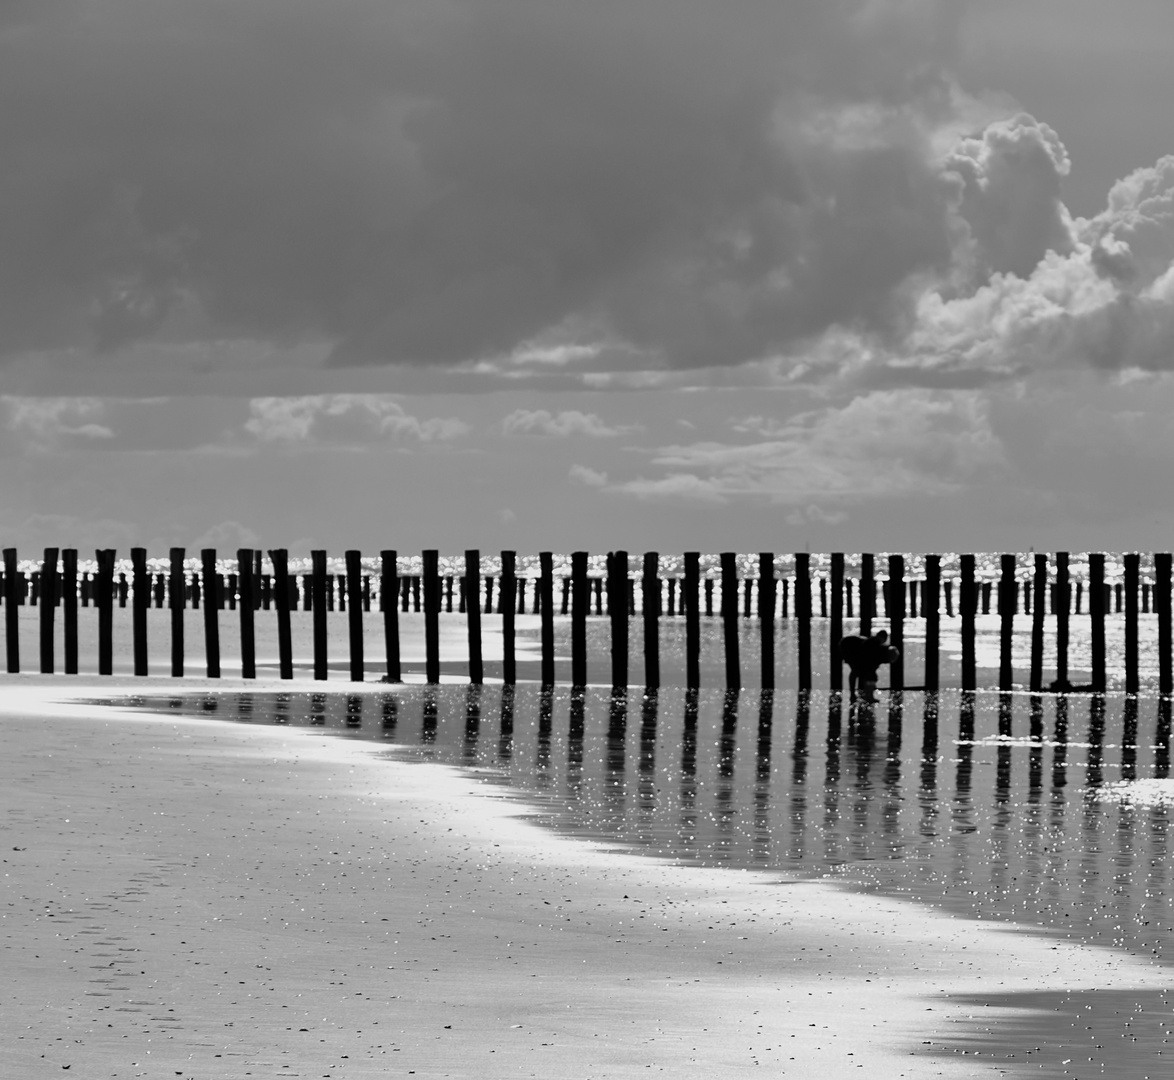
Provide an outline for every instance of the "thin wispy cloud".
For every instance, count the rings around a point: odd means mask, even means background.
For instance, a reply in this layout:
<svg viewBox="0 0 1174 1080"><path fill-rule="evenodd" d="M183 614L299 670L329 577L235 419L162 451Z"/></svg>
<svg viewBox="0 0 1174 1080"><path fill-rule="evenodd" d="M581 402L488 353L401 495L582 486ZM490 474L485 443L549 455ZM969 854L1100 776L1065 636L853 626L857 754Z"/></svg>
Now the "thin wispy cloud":
<svg viewBox="0 0 1174 1080"><path fill-rule="evenodd" d="M397 398L377 395L337 394L289 398L279 397L257 398L249 402L250 417L244 424L245 430L261 442L295 444L311 441L368 443L374 440L405 440L423 443L450 441L469 434L469 426L459 419L436 417L421 419L408 413Z"/></svg>

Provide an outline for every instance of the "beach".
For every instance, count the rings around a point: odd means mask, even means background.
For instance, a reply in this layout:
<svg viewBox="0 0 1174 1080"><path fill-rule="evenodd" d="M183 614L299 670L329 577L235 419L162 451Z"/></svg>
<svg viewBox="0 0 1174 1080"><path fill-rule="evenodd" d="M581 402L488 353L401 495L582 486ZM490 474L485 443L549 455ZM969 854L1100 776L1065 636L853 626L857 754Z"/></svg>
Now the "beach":
<svg viewBox="0 0 1174 1080"><path fill-rule="evenodd" d="M974 1031L1024 1014L966 1003L974 995L1099 990L1113 1003L1123 991L1149 995L1170 986L1167 970L1121 953L774 873L685 867L554 834L527 820L526 804L456 768L398 760L383 747L299 731L97 708L77 701L144 687L144 680L62 682L32 676L7 679L3 698L4 754L3 1059L13 1076L276 1076L628 1077L662 1071L681 1076L741 1075L769 1067L777 1075L840 1077L867 1071L894 1077L1011 1075L1031 1065L1030 1046L975 1044Z"/></svg>

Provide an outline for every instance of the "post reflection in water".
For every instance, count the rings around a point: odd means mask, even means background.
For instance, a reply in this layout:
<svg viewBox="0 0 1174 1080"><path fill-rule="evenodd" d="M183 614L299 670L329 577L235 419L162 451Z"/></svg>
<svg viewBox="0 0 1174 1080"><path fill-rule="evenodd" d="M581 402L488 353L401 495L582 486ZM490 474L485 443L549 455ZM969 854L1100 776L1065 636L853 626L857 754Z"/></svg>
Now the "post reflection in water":
<svg viewBox="0 0 1174 1080"><path fill-rule="evenodd" d="M662 689L643 694L630 724L628 692L596 687L547 690L522 686L405 686L367 696L317 693L224 693L119 702L244 722L313 726L397 744L405 755L475 767L478 774L532 792L554 827L708 865L771 866L801 875L827 876L971 914L1030 922L1095 942L1114 943L1166 962L1174 956L1174 925L1168 897L1170 793L1142 802L1138 794L1170 780L1171 701L1112 694L1064 696L965 692L893 692L877 706L848 702L838 693ZM904 710L921 713L921 739L903 738ZM364 711L381 722L363 725Z"/></svg>

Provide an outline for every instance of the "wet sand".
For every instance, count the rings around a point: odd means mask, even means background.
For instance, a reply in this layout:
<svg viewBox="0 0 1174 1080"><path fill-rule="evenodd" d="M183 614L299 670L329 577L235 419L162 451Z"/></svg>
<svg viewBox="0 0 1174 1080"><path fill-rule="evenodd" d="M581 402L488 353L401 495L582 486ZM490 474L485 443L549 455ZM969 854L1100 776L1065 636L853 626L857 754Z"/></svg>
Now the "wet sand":
<svg viewBox="0 0 1174 1080"><path fill-rule="evenodd" d="M60 700L166 688L167 680L69 680L9 676L0 695L3 889L0 928L0 1058L11 1076L148 1077L338 1076L581 1077L777 1075L801 1077L1042 1075L1029 1050L1041 1042L1030 1013L1004 1003L1072 1000L1115 1008L1135 990L1148 998L1170 985L1169 972L1127 955L781 875L675 866L550 833L525 820L526 805L456 769L397 760L386 748L308 731L119 712ZM1010 1038L983 1042L973 1034L1002 1021ZM1116 1076L1161 1075L1158 1063ZM214 690L239 691L244 684L224 679Z"/></svg>

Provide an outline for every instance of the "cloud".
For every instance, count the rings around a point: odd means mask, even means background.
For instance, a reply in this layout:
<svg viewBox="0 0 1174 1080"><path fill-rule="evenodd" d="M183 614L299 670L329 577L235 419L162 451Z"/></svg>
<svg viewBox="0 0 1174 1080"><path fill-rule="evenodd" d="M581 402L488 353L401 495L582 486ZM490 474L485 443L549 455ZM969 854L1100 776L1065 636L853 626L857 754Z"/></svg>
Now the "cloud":
<svg viewBox="0 0 1174 1080"><path fill-rule="evenodd" d="M574 464L569 471L569 475L572 480L589 487L605 487L608 481L608 476L606 472L597 471L585 466Z"/></svg>
<svg viewBox="0 0 1174 1080"><path fill-rule="evenodd" d="M596 438L609 438L620 434L621 429L607 426L595 413L585 413L575 410L566 410L554 413L544 409L534 410L518 409L506 416L502 423L504 434L511 436L544 436L564 438L573 435L581 435Z"/></svg>
<svg viewBox="0 0 1174 1080"><path fill-rule="evenodd" d="M991 482L1001 476L1005 467L1005 451L992 429L987 402L975 392L946 392L907 389L870 392L842 406L813 410L776 423L756 416L733 424L734 431L767 435L766 441L731 443L712 441L665 447L656 452L652 463L668 470L664 478L641 478L612 486L614 490L642 497L666 497L725 501L735 498L764 498L777 503L797 505L809 515L809 507L894 497L920 497L954 493L971 484Z"/></svg>
<svg viewBox="0 0 1174 1080"><path fill-rule="evenodd" d="M452 441L469 433L469 426L457 418L431 418L422 420L407 413L397 399L386 395L368 394L335 394L295 397L274 397L254 398L249 403L251 417L244 425L246 430L262 443L299 443L311 440L346 444L405 438L423 443Z"/></svg>
<svg viewBox="0 0 1174 1080"><path fill-rule="evenodd" d="M361 0L91 0L84 4L21 4L18 18L0 25L0 98L15 104L0 121L0 283L0 355L71 346L109 352L141 340L327 342L335 364L450 364L503 355L576 318L668 365L732 364L805 339L838 322L890 331L908 306L908 281L950 265L950 186L930 152L938 132L967 112L946 74L961 8L954 0L727 0L645 0L638 4L497 0L491 3ZM556 340L536 360L557 366L584 354L559 352Z"/></svg>
<svg viewBox="0 0 1174 1080"><path fill-rule="evenodd" d="M1027 113L968 95L950 75L966 4L956 0L726 0L644 0L636 5L559 0L254 0L246 5L213 0L26 0L0 13L0 100L15 103L0 119L0 359L63 354L102 366L105 354L184 354L288 353L290 365L459 367L486 382L560 378L599 388L641 389L664 383L666 369L710 369L713 383L733 366L774 361L796 381L856 380L861 387L977 387L1060 366L1174 368L1174 157L1117 182L1101 215L1074 219L1060 197L1073 165L1057 131ZM293 440L308 423L321 433L339 413L258 417L263 438ZM436 442L455 430L381 413L385 431Z"/></svg>
<svg viewBox="0 0 1174 1080"><path fill-rule="evenodd" d="M63 443L112 439L114 433L107 425L97 422L105 418L106 404L99 399L71 397L63 398L41 398L1 396L0 404L7 414L6 428L15 434L24 447L42 451L51 449Z"/></svg>
<svg viewBox="0 0 1174 1080"><path fill-rule="evenodd" d="M235 520L221 522L209 528L191 542L192 553L208 548L215 549L222 554L232 553L241 548L259 548L261 543L259 535L253 530Z"/></svg>

